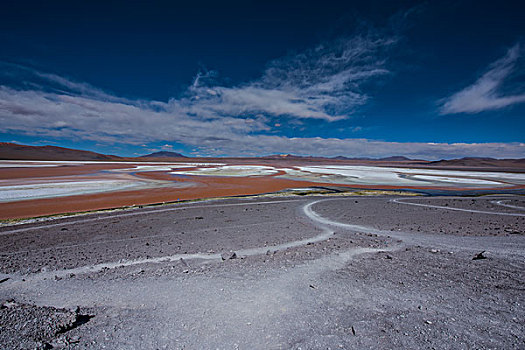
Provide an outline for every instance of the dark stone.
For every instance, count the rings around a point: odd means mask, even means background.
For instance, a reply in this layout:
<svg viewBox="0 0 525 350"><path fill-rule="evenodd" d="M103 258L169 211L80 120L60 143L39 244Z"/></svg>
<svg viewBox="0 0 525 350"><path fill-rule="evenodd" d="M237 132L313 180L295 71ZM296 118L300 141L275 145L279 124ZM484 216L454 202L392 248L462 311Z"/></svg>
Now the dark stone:
<svg viewBox="0 0 525 350"><path fill-rule="evenodd" d="M221 258L224 262L224 260L236 259L237 257L236 253L232 251L228 252L226 252L221 254Z"/></svg>
<svg viewBox="0 0 525 350"><path fill-rule="evenodd" d="M472 258L472 260L475 260L486 259L486 256L482 255L486 252L484 251L483 251L479 253Z"/></svg>

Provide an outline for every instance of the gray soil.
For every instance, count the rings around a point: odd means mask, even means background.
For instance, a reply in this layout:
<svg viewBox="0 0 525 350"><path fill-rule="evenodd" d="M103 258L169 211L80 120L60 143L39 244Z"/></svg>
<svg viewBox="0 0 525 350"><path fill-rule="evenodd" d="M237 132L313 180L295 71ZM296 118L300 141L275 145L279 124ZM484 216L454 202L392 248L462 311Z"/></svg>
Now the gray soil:
<svg viewBox="0 0 525 350"><path fill-rule="evenodd" d="M518 196L448 197L382 197L308 197L236 199L146 208L132 211L101 214L0 228L0 349L66 348L91 349L364 349L421 349L525 349L525 199Z"/></svg>

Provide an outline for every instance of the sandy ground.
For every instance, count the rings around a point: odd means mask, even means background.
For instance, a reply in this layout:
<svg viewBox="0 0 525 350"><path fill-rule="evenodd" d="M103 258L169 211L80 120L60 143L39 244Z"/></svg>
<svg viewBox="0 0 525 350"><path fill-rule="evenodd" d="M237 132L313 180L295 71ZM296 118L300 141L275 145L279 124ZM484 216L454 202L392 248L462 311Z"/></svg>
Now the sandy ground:
<svg viewBox="0 0 525 350"><path fill-rule="evenodd" d="M525 201L522 196L472 197L309 197L233 199L187 204L179 204L86 216L0 228L0 302L0 341L6 349L37 348L122 349L136 348L149 349L389 349L393 348L432 349L525 349L525 292ZM483 250L485 259L472 259Z"/></svg>

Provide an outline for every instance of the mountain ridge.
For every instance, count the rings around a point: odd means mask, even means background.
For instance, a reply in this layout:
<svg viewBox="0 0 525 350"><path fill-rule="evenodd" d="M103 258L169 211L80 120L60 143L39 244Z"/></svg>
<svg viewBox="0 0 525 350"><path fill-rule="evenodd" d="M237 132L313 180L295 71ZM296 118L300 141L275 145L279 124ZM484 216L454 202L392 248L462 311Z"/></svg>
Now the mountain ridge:
<svg viewBox="0 0 525 350"><path fill-rule="evenodd" d="M159 152L154 152L149 154L137 157L138 158L188 158L180 153L169 151L157 151Z"/></svg>
<svg viewBox="0 0 525 350"><path fill-rule="evenodd" d="M76 161L135 161L140 162L149 160L186 159L221 160L235 160L252 163L262 161L292 161L321 162L326 163L331 161L344 164L364 165L369 164L378 164L382 166L406 166L418 168L435 167L452 169L456 168L491 169L502 171L502 169L518 169L518 171L525 171L525 158L513 159L496 159L488 157L466 157L455 159L446 159L430 161L409 158L402 156L394 156L381 158L356 157L352 158L343 156L329 157L300 156L289 154L277 154L258 157L187 157L179 153L168 151L161 151L137 157L122 157L114 155L109 155L88 151L48 145L44 146L34 146L5 142L0 142L0 159L7 160L63 161L67 160Z"/></svg>

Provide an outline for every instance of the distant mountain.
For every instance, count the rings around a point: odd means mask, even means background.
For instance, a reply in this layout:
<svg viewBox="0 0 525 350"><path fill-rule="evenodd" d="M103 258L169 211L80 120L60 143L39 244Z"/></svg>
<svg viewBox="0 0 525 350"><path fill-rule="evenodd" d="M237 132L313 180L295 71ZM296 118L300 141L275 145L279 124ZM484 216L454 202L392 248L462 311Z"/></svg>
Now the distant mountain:
<svg viewBox="0 0 525 350"><path fill-rule="evenodd" d="M138 157L139 158L187 158L187 157L179 153L167 151L158 151L160 152L155 152L150 154Z"/></svg>
<svg viewBox="0 0 525 350"><path fill-rule="evenodd" d="M337 156L330 159L343 160L352 160L373 161L411 161L412 159L402 156L393 156L384 158L380 158L360 157L355 157L351 158L343 156Z"/></svg>
<svg viewBox="0 0 525 350"><path fill-rule="evenodd" d="M244 158L248 160L265 160L270 161L282 160L304 162L320 162L325 163L335 160L348 161L349 164L356 164L380 162L379 165L389 165L388 162L392 162L391 165L398 166L397 162L405 162L404 165L421 167L426 168L456 168L460 169L471 168L480 170L484 168L499 171L511 169L514 171L525 172L525 158L519 159L500 159L476 157L467 157L459 159L455 159L434 161L426 161L416 160L401 156L395 156L377 159L369 158L351 158L340 156L329 158L306 156L300 156L288 154L275 154L262 157ZM188 158L179 153L167 151L161 151L138 157L130 157L126 158L113 155L107 155L89 151L78 150L54 146L31 146L5 142L0 142L0 159L5 160L38 160L63 161L67 160L80 161L150 161L156 158ZM219 160L227 158L207 158Z"/></svg>
<svg viewBox="0 0 525 350"><path fill-rule="evenodd" d="M273 155L269 155L261 157L261 158L268 159L283 159L288 160L297 159L314 158L310 156L308 157L301 156L289 154L275 154Z"/></svg>
<svg viewBox="0 0 525 350"><path fill-rule="evenodd" d="M429 161L428 165L436 166L459 166L466 167L464 166L477 167L525 167L525 159L496 159L492 158L472 157L466 157L459 159L442 160L430 162Z"/></svg>
<svg viewBox="0 0 525 350"><path fill-rule="evenodd" d="M329 158L327 157L303 156L294 155L290 154L275 154L273 155L269 155L261 157L265 159L274 159L297 160L312 160L319 159L317 160L328 159L338 160L359 161L386 161L386 162L390 161L394 162L401 161L412 161L414 160L403 156L394 156L383 158L358 157L352 157L338 156Z"/></svg>
<svg viewBox="0 0 525 350"><path fill-rule="evenodd" d="M384 161L409 161L413 160L404 156L390 156L392 157L381 158L377 160Z"/></svg>
<svg viewBox="0 0 525 350"><path fill-rule="evenodd" d="M123 158L117 156L100 154L95 152L78 150L54 146L30 146L4 142L0 142L0 159L9 160L55 160L59 161L66 160L88 160L92 161L119 160Z"/></svg>

